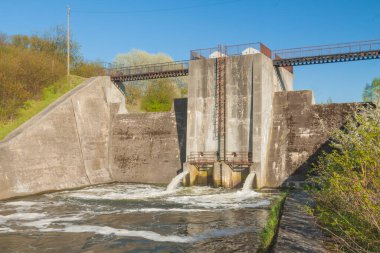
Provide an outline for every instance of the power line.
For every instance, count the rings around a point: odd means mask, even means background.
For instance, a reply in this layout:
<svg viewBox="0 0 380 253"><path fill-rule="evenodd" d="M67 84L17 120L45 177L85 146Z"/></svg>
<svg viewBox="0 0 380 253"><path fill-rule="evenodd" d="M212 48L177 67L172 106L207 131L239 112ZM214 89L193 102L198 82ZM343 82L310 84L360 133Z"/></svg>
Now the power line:
<svg viewBox="0 0 380 253"><path fill-rule="evenodd" d="M73 13L92 14L131 14L146 13L159 12L174 11L181 10L194 9L198 8L214 6L232 3L235 3L244 0L227 0L225 1L218 1L214 3L203 4L190 6L181 7L165 8L157 9L143 10L123 11L96 11L78 10L74 10L70 11Z"/></svg>
<svg viewBox="0 0 380 253"><path fill-rule="evenodd" d="M67 9L67 76L70 76L70 7L68 4Z"/></svg>

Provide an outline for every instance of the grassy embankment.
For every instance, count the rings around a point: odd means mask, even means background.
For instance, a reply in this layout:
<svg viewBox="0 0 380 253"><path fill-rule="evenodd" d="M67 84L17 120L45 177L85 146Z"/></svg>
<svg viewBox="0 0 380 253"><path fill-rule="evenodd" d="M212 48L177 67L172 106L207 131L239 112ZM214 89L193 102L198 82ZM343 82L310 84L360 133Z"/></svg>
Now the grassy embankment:
<svg viewBox="0 0 380 253"><path fill-rule="evenodd" d="M267 222L260 235L261 239L261 244L258 252L267 252L270 248L272 245L274 239L277 232L280 219L283 207L287 195L288 194L284 192L278 197L274 200L273 200L269 215L267 219Z"/></svg>
<svg viewBox="0 0 380 253"><path fill-rule="evenodd" d="M11 120L4 122L0 122L0 140L4 139L7 135L19 126L47 107L49 105L57 99L69 91L77 86L85 80L85 78L71 75L69 78L65 77L54 83L55 84L50 85L43 89L41 98L37 100L28 100L25 102L23 107L18 110L17 117Z"/></svg>

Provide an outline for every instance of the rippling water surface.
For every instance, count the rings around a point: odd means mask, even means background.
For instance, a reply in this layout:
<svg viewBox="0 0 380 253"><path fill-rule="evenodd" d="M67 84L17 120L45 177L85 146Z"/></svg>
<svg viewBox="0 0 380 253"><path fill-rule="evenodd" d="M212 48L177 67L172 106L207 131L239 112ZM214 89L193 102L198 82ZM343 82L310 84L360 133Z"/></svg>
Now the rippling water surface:
<svg viewBox="0 0 380 253"><path fill-rule="evenodd" d="M141 184L110 184L76 190L60 192L0 202L0 252L141 252L255 252L259 242L258 234L266 222L270 201L275 195L262 194L252 191L246 192L216 188L200 187L181 188L171 192L166 192L164 187Z"/></svg>

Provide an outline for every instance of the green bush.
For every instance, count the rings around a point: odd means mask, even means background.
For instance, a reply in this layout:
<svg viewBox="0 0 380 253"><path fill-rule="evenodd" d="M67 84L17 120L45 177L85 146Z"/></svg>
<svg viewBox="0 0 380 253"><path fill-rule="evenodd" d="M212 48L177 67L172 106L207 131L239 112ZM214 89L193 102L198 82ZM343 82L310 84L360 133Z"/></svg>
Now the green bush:
<svg viewBox="0 0 380 253"><path fill-rule="evenodd" d="M5 124L17 119L19 111L28 106L24 103L28 100L37 100L42 99L45 88L59 80L66 75L66 55L67 51L66 42L66 31L60 27L56 27L52 32L49 32L42 36L32 35L33 36L19 35L8 36L4 34L0 34L0 123ZM97 75L104 75L105 73L102 65L98 63L90 63L83 61L79 54L79 47L76 43L71 41L70 52L72 66L74 66L73 72L77 74L85 77Z"/></svg>
<svg viewBox="0 0 380 253"><path fill-rule="evenodd" d="M126 105L129 112L139 112L146 111L151 112L166 111L170 110L174 98L187 96L187 87L188 77L176 77L176 78L153 80L130 81L125 85L126 95ZM125 54L118 54L113 61L113 67L129 67L150 64L173 62L173 59L168 55L161 53L153 54L140 50L135 49Z"/></svg>
<svg viewBox="0 0 380 253"><path fill-rule="evenodd" d="M82 61L78 63L77 63L72 72L72 74L83 77L87 77L100 76L106 75L106 73L105 69L102 64L101 64L97 62L88 62Z"/></svg>
<svg viewBox="0 0 380 253"><path fill-rule="evenodd" d="M65 75L65 63L60 56L59 56L45 52L37 51L29 48L11 44L0 45L0 121L10 120L16 116L18 110L27 99L36 99L40 97L43 88L56 81L60 78Z"/></svg>
<svg viewBox="0 0 380 253"><path fill-rule="evenodd" d="M314 167L311 181L315 183L316 187L312 188L311 192L316 201L314 213L325 231L334 239L339 250L350 252L380 252L380 109L363 108L351 118L350 118L344 128L336 131L332 134L331 145L332 151L324 153Z"/></svg>
<svg viewBox="0 0 380 253"><path fill-rule="evenodd" d="M172 83L165 79L159 79L149 85L143 97L142 102L142 108L147 111L151 112L170 111L172 106L173 98L179 97L178 90L175 84Z"/></svg>
<svg viewBox="0 0 380 253"><path fill-rule="evenodd" d="M84 78L76 76L70 76L69 78L65 76L58 81L50 85L43 89L41 94L41 98L37 100L34 99L23 102L22 106L16 111L17 117L11 120L4 121L0 121L0 141L4 138L11 132L19 126L44 109L61 96L78 85L84 81ZM0 114L3 108L4 107L0 107Z"/></svg>

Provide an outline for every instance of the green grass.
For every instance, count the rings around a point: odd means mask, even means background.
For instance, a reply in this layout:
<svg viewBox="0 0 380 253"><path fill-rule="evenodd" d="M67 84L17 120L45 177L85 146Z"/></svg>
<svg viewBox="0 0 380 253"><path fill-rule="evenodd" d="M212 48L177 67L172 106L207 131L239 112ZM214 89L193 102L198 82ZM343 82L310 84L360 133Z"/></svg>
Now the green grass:
<svg viewBox="0 0 380 253"><path fill-rule="evenodd" d="M65 77L55 83L45 88L42 93L41 99L37 100L29 100L25 102L23 107L19 110L16 118L11 121L4 122L0 122L0 140L4 139L7 135L19 126L47 107L49 105L57 99L69 91L77 86L85 80L85 78L77 76L73 76Z"/></svg>
<svg viewBox="0 0 380 253"><path fill-rule="evenodd" d="M259 251L260 252L267 252L269 249L277 232L277 230L283 205L287 194L286 193L282 193L280 197L277 198L273 201L267 221L267 222L260 235L261 239L261 245Z"/></svg>

